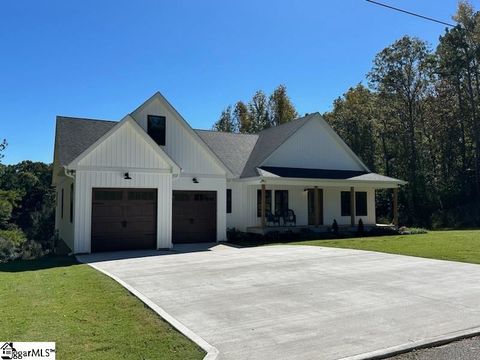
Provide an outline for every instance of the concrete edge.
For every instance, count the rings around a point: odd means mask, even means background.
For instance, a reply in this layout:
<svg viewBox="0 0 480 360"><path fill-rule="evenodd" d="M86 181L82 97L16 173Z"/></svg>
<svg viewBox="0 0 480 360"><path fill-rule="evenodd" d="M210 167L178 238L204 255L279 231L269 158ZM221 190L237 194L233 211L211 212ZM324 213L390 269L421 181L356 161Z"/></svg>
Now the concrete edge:
<svg viewBox="0 0 480 360"><path fill-rule="evenodd" d="M207 353L203 359L204 360L217 360L219 353L218 349L211 345L201 337L192 331L168 313L162 308L156 304L143 294L116 276L98 267L94 264L83 261L77 257L76 257L79 262L88 265L96 270L113 279L126 289L171 325L178 331L196 344Z"/></svg>
<svg viewBox="0 0 480 360"><path fill-rule="evenodd" d="M417 350L441 346L453 342L467 338L480 335L480 327L475 327L466 329L426 339L415 341L392 347L346 357L339 359L340 360L372 360L383 359Z"/></svg>

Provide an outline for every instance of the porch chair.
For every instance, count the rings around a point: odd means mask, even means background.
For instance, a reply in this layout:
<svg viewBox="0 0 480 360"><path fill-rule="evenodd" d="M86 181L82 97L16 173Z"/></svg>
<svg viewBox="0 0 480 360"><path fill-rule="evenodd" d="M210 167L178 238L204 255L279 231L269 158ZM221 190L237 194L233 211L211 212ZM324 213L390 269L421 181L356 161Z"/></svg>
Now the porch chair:
<svg viewBox="0 0 480 360"><path fill-rule="evenodd" d="M266 211L266 222L267 226L270 225L275 225L280 226L280 217L277 215L272 214L270 211Z"/></svg>
<svg viewBox="0 0 480 360"><path fill-rule="evenodd" d="M293 210L291 209L289 209L285 211L283 219L285 225L291 224L290 225L296 226L296 216Z"/></svg>

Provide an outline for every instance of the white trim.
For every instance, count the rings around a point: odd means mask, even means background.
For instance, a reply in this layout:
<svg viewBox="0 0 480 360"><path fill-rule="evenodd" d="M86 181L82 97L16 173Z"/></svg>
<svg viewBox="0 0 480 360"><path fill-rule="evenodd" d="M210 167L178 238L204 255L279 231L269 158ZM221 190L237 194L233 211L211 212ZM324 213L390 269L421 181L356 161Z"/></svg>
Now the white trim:
<svg viewBox="0 0 480 360"><path fill-rule="evenodd" d="M119 130L124 124L128 122L142 138L143 140L147 142L154 151L171 166L173 173L179 173L181 170L180 166L173 161L165 152L161 147L157 145L154 141L138 124L130 115L126 115L121 121L116 124L106 133L68 164L66 168L73 169L77 169L79 162L96 149L100 144ZM99 170L103 168L100 167Z"/></svg>
<svg viewBox="0 0 480 360"><path fill-rule="evenodd" d="M405 182L399 180L398 182L392 181L387 181L356 180L344 179L345 180L337 179L322 179L300 178L270 177L253 177L251 178L247 178L236 180L237 181L247 183L247 185L258 185L262 184L277 185L284 185L313 186L315 185L325 187L343 187L358 186L380 188L397 188Z"/></svg>
<svg viewBox="0 0 480 360"><path fill-rule="evenodd" d="M190 177L209 178L217 178L224 179L226 178L225 175L211 174L193 173L183 173L183 172L179 175L182 177Z"/></svg>
<svg viewBox="0 0 480 360"><path fill-rule="evenodd" d="M108 167L100 166L102 167L87 165L89 166L77 166L76 169L78 171L93 171L120 172L118 171L125 172L130 172L157 173L171 173L171 171L166 169L154 169L146 168L124 167Z"/></svg>
<svg viewBox="0 0 480 360"><path fill-rule="evenodd" d="M234 177L234 175L224 163L219 158L203 140L193 129L183 117L169 102L158 90L157 92L148 99L134 110L130 114L132 117L134 113L142 109L149 104L155 99L159 100L174 114L182 125L199 143L208 153L219 166L224 169L229 177Z"/></svg>

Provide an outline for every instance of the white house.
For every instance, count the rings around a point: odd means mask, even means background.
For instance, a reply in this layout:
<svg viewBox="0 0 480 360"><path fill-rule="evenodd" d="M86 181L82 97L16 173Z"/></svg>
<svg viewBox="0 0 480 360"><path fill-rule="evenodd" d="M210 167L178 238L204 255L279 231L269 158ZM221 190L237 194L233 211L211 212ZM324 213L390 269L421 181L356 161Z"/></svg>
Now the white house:
<svg viewBox="0 0 480 360"><path fill-rule="evenodd" d="M336 220L339 225L356 225L360 218L366 226L375 224L375 189L394 188L394 203L398 188L404 181L372 173L322 118L317 112L283 125L253 135L216 132L207 130L194 130L160 93L156 93L138 108L118 122L57 116L55 141L53 182L57 192L56 225L60 238L76 253L147 248L157 249L171 248L174 243L226 240L226 228L265 233L272 229L302 229L322 230Z"/></svg>

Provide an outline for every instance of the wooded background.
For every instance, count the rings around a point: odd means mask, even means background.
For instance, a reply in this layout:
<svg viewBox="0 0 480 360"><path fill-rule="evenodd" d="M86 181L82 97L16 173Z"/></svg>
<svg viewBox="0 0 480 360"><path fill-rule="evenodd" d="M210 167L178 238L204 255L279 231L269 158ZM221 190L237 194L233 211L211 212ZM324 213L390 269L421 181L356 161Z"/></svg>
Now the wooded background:
<svg viewBox="0 0 480 360"><path fill-rule="evenodd" d="M371 70L366 76L366 84L356 84L334 102L333 109L322 115L342 138L372 171L408 181L408 185L402 188L399 199L401 224L438 228L443 227L473 227L480 224L480 14L468 2L460 2L454 20L458 23L454 28L446 28L434 50L423 40L406 36L396 41L375 56ZM240 101L224 110L213 128L220 131L236 131L244 133L252 133L293 120L298 114L287 94L286 86L281 85L268 97L259 90L248 103ZM390 195L388 191L377 191L377 217L386 221L391 220Z"/></svg>

